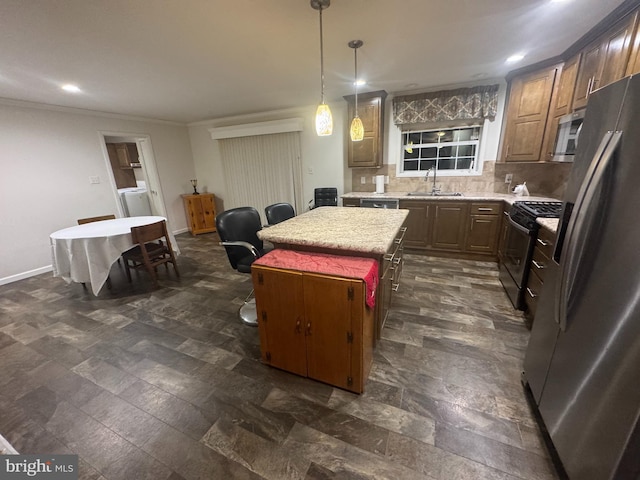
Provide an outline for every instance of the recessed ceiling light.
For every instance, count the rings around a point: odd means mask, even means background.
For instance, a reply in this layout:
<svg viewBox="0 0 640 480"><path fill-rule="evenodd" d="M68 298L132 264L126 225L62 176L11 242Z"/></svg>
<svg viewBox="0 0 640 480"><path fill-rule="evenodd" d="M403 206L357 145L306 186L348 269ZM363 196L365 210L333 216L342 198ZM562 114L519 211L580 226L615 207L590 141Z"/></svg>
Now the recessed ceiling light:
<svg viewBox="0 0 640 480"><path fill-rule="evenodd" d="M67 92L72 93L77 93L81 92L81 90L77 85L71 84L66 84L61 87L61 88Z"/></svg>
<svg viewBox="0 0 640 480"><path fill-rule="evenodd" d="M524 59L524 55L522 54L515 54L507 58L506 63L516 63Z"/></svg>
<svg viewBox="0 0 640 480"><path fill-rule="evenodd" d="M367 84L368 83L364 80L356 80L358 81L354 82L354 85L359 86L363 86Z"/></svg>

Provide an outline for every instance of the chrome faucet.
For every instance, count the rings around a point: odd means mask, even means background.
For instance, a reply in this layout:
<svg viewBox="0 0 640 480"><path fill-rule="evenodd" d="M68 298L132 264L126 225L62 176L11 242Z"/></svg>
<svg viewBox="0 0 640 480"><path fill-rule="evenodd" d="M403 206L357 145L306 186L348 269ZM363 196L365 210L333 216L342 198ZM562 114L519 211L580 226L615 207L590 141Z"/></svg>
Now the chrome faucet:
<svg viewBox="0 0 640 480"><path fill-rule="evenodd" d="M433 186L431 192L433 194L439 193L440 189L436 186L437 171L436 167L433 167L428 170L427 171L425 177L424 176L425 181L428 181L429 175L433 170Z"/></svg>

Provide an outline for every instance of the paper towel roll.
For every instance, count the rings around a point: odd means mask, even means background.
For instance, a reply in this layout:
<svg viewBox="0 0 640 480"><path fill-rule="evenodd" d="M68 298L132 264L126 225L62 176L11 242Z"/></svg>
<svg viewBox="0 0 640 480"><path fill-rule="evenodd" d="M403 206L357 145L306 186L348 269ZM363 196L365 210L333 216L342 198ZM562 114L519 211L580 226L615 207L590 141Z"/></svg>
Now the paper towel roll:
<svg viewBox="0 0 640 480"><path fill-rule="evenodd" d="M377 175L376 178L376 193L384 193L384 188L385 176L383 175Z"/></svg>

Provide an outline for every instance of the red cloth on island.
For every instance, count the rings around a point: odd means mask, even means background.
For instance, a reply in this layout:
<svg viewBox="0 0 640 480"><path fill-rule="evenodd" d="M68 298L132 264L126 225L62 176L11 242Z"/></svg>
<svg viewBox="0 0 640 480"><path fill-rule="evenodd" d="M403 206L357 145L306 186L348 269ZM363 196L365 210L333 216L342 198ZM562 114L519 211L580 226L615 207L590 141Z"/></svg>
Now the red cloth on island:
<svg viewBox="0 0 640 480"><path fill-rule="evenodd" d="M375 305L375 295L378 283L378 263L375 259L359 257L345 256L280 249L275 249L254 261L254 264L271 267L331 275L348 278L355 278L363 280L366 285L366 304L372 309Z"/></svg>

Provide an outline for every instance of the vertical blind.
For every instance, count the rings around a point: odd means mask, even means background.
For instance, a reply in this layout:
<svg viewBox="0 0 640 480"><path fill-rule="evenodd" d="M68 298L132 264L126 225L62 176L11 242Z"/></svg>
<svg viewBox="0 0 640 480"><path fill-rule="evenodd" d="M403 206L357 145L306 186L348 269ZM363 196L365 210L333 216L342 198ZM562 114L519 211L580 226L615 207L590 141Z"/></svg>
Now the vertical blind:
<svg viewBox="0 0 640 480"><path fill-rule="evenodd" d="M264 221L264 207L275 203L284 202L292 204L298 214L303 208L301 155L300 136L299 131L283 133L220 139L219 143L227 193L225 200L225 209L247 206L253 206L259 211Z"/></svg>

